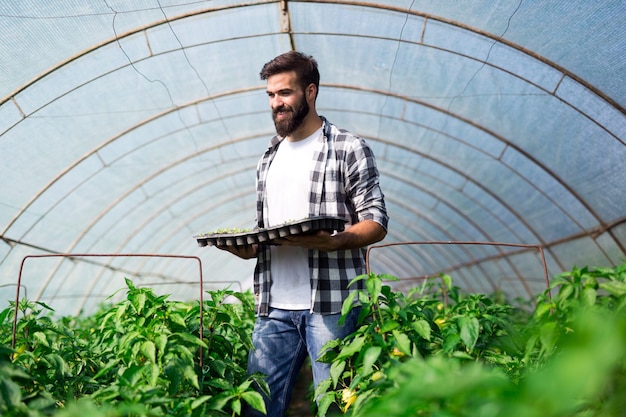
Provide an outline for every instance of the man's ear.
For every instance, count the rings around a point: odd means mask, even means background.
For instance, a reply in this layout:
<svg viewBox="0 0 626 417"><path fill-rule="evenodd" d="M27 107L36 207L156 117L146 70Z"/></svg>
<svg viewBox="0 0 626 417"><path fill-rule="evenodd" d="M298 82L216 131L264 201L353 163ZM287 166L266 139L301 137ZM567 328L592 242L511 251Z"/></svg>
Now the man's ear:
<svg viewBox="0 0 626 417"><path fill-rule="evenodd" d="M317 94L317 87L315 86L316 85L312 83L308 85L306 89L306 96L308 100L313 100L314 102Z"/></svg>

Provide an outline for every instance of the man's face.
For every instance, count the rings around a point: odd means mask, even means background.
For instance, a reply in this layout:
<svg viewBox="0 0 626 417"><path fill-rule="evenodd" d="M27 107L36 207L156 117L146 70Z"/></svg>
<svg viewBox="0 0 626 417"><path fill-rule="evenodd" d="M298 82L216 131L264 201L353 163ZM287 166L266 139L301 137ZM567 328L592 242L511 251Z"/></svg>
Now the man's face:
<svg viewBox="0 0 626 417"><path fill-rule="evenodd" d="M269 77L267 81L267 93L270 100L270 106L272 110L272 115L278 135L285 137L290 135L301 126L310 109L305 97L304 92L298 83L295 72L288 72L274 75Z"/></svg>

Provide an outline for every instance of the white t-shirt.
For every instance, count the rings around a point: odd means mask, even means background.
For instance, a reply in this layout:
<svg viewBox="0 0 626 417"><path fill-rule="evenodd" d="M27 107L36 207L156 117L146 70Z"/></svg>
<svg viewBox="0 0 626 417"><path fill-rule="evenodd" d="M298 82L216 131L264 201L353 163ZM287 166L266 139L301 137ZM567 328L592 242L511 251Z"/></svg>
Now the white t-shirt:
<svg viewBox="0 0 626 417"><path fill-rule="evenodd" d="M309 217L309 196L311 185L310 175L314 165L313 155L316 147L316 143L322 132L321 128L309 137L296 142L282 141L272 162L266 178L266 196L268 204L268 218L270 227L280 225L288 221L299 220ZM310 276L308 260L308 250L304 248L283 246L271 246L271 270L272 284L270 294L270 307L291 310L300 310L311 309L311 300Z"/></svg>

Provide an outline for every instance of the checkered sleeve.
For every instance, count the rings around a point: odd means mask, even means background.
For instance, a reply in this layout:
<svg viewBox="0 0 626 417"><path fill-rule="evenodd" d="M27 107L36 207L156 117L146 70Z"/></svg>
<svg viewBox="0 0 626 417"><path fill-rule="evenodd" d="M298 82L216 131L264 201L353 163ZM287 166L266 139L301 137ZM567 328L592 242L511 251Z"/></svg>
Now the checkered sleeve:
<svg viewBox="0 0 626 417"><path fill-rule="evenodd" d="M350 200L359 221L368 220L374 220L386 229L388 225L388 218L384 201L384 196L379 185L379 174L374 155L370 147L360 138L356 138L351 142L350 151L346 153L346 158L348 170L346 178L346 192Z"/></svg>

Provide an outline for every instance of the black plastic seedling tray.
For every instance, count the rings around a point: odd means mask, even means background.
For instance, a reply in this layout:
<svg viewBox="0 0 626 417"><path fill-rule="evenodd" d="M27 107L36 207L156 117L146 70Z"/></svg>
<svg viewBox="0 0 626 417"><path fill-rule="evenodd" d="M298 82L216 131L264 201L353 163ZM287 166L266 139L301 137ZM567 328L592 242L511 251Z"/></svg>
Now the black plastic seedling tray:
<svg viewBox="0 0 626 417"><path fill-rule="evenodd" d="M287 236L314 232L319 230L338 231L343 231L345 226L346 221L344 218L333 216L317 216L300 220L287 222L281 225L267 228L261 228L250 231L235 233L214 233L200 234L192 237L197 240L199 247L211 245L230 246L241 246L266 242L270 242L274 239Z"/></svg>

